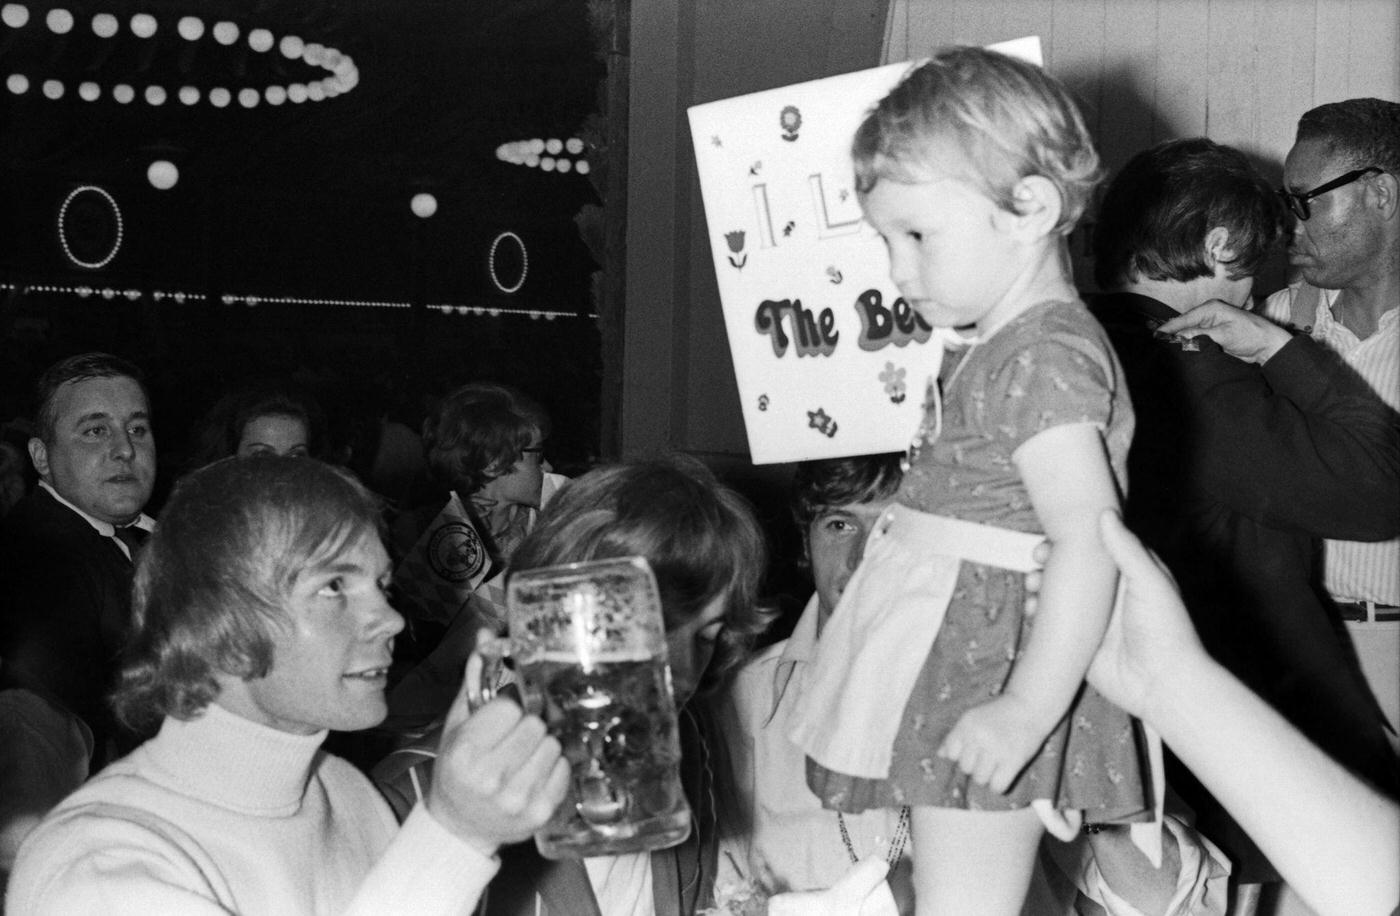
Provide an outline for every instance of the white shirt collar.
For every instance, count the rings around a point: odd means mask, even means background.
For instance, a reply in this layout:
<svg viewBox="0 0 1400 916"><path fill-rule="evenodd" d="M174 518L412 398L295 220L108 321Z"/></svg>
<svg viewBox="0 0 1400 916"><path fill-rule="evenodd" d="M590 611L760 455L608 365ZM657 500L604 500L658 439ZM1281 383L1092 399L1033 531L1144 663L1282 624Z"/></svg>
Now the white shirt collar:
<svg viewBox="0 0 1400 916"><path fill-rule="evenodd" d="M87 522L100 534L107 537L113 537L115 532L115 526L110 523L92 516L65 498L45 480L40 480L39 485L48 491L54 499L74 512ZM142 511L131 525L149 532L154 530L154 520Z"/></svg>
<svg viewBox="0 0 1400 916"><path fill-rule="evenodd" d="M818 637L817 627L819 616L819 596L814 591L791 634L785 642L782 652L774 669L773 704L768 717L770 721L776 712L793 677L800 667L811 661L815 654Z"/></svg>
<svg viewBox="0 0 1400 916"><path fill-rule="evenodd" d="M1352 345L1365 342L1335 317L1332 310L1343 290L1327 289L1319 289L1320 295L1314 319L1316 329L1333 328L1333 333L1341 332L1348 336ZM1400 308L1390 308L1381 314L1376 326L1376 331L1366 339L1368 341L1379 336L1380 332L1400 320Z"/></svg>

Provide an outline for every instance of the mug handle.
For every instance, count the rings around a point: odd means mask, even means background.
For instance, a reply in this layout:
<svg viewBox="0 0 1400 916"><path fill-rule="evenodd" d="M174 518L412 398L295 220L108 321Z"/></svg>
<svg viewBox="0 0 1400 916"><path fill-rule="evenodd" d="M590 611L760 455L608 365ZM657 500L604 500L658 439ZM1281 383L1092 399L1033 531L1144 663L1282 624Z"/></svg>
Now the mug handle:
<svg viewBox="0 0 1400 916"><path fill-rule="evenodd" d="M475 712L496 697L505 661L510 655L510 640L498 636L491 630L484 628L478 631L475 647L467 660L465 670L465 683L469 712Z"/></svg>

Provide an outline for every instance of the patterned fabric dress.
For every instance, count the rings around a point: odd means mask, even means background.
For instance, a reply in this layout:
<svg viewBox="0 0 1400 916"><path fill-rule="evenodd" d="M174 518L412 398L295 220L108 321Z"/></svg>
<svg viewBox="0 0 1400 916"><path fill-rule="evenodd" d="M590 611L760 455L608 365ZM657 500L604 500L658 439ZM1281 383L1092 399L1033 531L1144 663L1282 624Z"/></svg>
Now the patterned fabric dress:
<svg viewBox="0 0 1400 916"><path fill-rule="evenodd" d="M835 772L807 759L808 783L827 807L851 812L904 805L1003 810L1025 807L1035 798L1049 798L1060 809L1085 809L1088 821L1151 819L1151 803L1140 726L1086 685L1038 754L1003 796L973 782L953 761L937 756L936 750L963 713L1000 693L1032 630L1034 619L1024 616L1025 591L1023 574L964 561L945 618L909 698L889 697L891 714L902 715L887 779L868 779ZM898 493L897 502L917 510L1028 533L1043 533L1011 456L1020 445L1050 427L1088 422L1100 428L1119 488L1125 488L1126 458L1135 422L1121 370L1101 328L1080 301L1042 303L1014 318L987 340L948 355L942 371L943 411L941 432L935 441L923 441ZM880 609L849 606L843 601L835 613L878 614ZM902 570L869 570L869 576L902 577Z"/></svg>

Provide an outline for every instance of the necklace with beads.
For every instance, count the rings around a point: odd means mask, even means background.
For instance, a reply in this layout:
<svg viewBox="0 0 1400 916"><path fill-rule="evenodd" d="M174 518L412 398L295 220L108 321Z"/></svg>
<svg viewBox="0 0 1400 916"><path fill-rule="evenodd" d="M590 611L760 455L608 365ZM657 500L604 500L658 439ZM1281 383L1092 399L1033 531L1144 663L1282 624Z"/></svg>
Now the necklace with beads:
<svg viewBox="0 0 1400 916"><path fill-rule="evenodd" d="M900 816L885 859L890 869L894 869L901 857L909 836L909 829L910 809L907 805L900 809ZM841 838L852 863L856 864L860 861L851 839L842 813L838 811L837 816Z"/></svg>
<svg viewBox="0 0 1400 916"><path fill-rule="evenodd" d="M947 391L967 363L973 352L985 337L965 338L949 332L953 337L945 337L947 349L961 349L965 351L945 382L941 382L936 374L930 377L926 390L921 422L904 455L901 459L901 470L907 473L924 447L937 439L942 430L942 392ZM929 423L929 416L933 416L933 425Z"/></svg>

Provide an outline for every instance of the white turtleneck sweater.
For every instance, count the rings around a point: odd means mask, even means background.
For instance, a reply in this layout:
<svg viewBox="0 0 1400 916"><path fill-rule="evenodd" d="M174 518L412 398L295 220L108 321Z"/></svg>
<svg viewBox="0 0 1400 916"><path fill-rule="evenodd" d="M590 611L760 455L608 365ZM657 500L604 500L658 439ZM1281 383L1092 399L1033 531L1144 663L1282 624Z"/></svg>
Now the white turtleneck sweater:
<svg viewBox="0 0 1400 916"><path fill-rule="evenodd" d="M104 770L59 805L23 844L9 886L5 912L12 914L256 914L411 913L417 916L469 912L500 864L449 833L419 804L399 829L390 809L366 777L345 761L319 751L326 733L300 737L256 724L213 704L194 721L166 719L158 736Z"/></svg>

